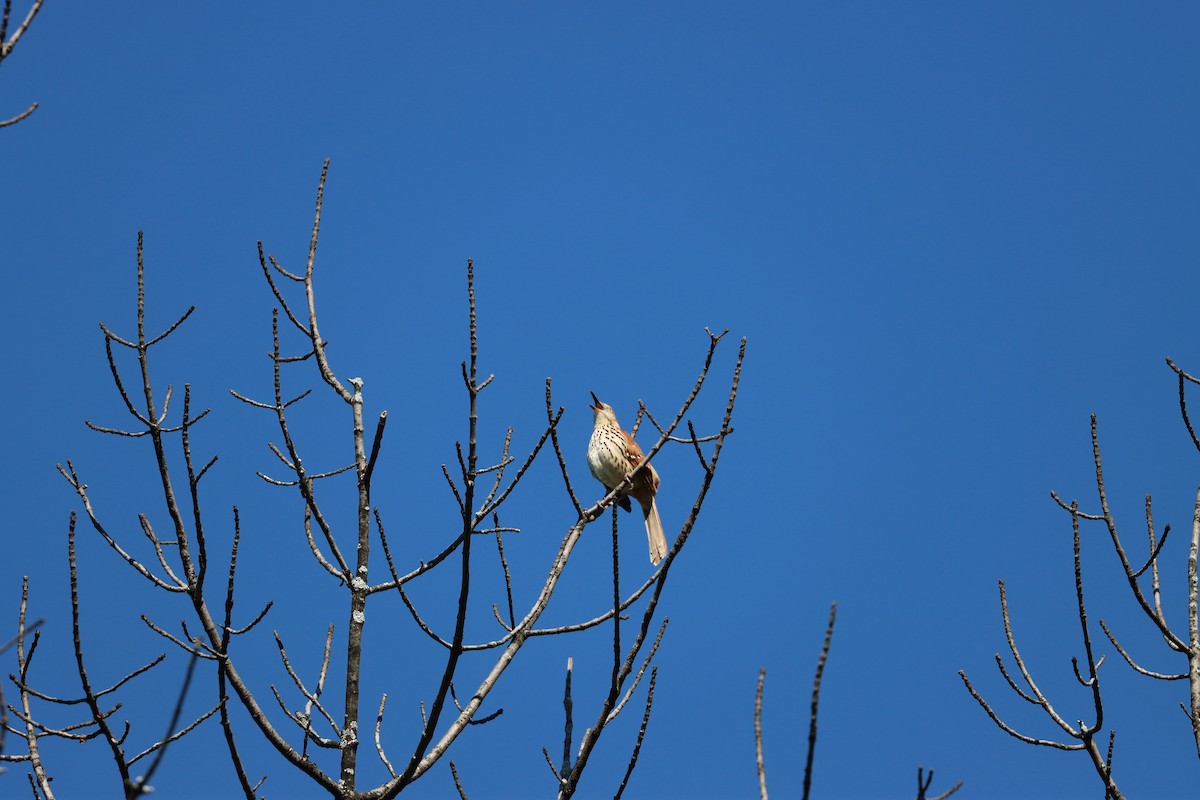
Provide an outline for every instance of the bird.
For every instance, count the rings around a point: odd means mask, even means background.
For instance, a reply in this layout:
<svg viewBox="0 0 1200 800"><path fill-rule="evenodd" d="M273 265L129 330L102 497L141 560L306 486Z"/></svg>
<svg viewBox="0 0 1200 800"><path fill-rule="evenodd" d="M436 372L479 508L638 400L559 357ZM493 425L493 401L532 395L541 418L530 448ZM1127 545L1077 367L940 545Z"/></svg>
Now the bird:
<svg viewBox="0 0 1200 800"><path fill-rule="evenodd" d="M610 491L622 483L645 459L643 452L632 436L621 427L611 406L604 403L592 392L594 419L594 428L588 447L587 456L590 473ZM643 510L649 545L649 555L652 565L657 565L668 552L668 548L655 498L660 482L659 475L652 464L646 464L646 468L639 471L617 501L626 512L631 510L630 495L637 501Z"/></svg>

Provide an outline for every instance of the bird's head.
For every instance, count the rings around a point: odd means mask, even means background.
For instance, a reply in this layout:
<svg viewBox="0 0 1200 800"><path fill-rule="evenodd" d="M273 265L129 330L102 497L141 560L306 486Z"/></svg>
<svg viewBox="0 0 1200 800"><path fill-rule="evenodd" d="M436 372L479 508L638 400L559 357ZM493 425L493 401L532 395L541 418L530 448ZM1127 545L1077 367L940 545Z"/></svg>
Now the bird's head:
<svg viewBox="0 0 1200 800"><path fill-rule="evenodd" d="M618 425L613 409L608 405L598 399L593 391L591 395L594 404L590 406L594 413L594 420L596 424L607 423Z"/></svg>

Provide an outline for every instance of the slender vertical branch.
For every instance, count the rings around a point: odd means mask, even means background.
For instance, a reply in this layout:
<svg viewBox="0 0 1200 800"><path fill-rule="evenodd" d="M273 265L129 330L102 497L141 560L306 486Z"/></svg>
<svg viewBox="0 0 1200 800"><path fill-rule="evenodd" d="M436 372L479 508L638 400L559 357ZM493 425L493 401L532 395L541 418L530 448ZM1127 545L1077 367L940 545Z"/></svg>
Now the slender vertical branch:
<svg viewBox="0 0 1200 800"><path fill-rule="evenodd" d="M754 709L754 731L756 754L756 762L760 796L760 800L768 800L768 796L763 748L762 723L763 691L766 672L766 667L760 669L756 691Z"/></svg>
<svg viewBox="0 0 1200 800"><path fill-rule="evenodd" d="M325 159L318 186L315 212L303 281L306 295L309 324L307 331L311 337L317 364L321 377L347 404L353 404L353 395L336 377L328 361L326 354L326 342L320 334L317 319L314 276L315 266L315 257L318 241L322 215L324 190L331 159Z"/></svg>
<svg viewBox="0 0 1200 800"><path fill-rule="evenodd" d="M370 505L370 463L365 449L362 388L364 384L361 378L353 378L349 381L355 391L352 396L353 432L358 495L357 516L357 564L355 573L349 582L350 610L348 626L344 716L341 732L341 771L339 783L345 792L352 792L356 785L360 690L362 663L362 634L365 623L365 605L369 587ZM316 329L316 317L314 311L310 319L314 332ZM379 442L378 437L372 451L377 451ZM381 438L383 427L381 423L378 429Z"/></svg>
<svg viewBox="0 0 1200 800"><path fill-rule="evenodd" d="M453 760L451 760L449 765L455 786L458 794L461 800L468 800L467 795L458 774L457 768Z"/></svg>
<svg viewBox="0 0 1200 800"><path fill-rule="evenodd" d="M145 271L143 253L144 234L139 230L137 243L137 336L135 348L141 377L148 431L153 445L158 472L168 512L174 525L179 555L188 585L195 586L197 579L197 567L192 557L190 536L178 503L167 459L161 418L154 400L154 394L150 371L149 347L160 340L167 334L155 338L153 342L147 342L145 320ZM180 321L194 310L194 305L185 314Z"/></svg>
<svg viewBox="0 0 1200 800"><path fill-rule="evenodd" d="M1088 679L1083 683L1091 687L1096 714L1096 722L1091 728L1092 732L1103 725L1103 713L1098 676L1096 670L1096 664L1090 639L1090 629L1087 622L1087 612L1083 591L1078 507L1076 501L1071 504L1072 514L1073 548L1074 571L1078 618L1081 625L1081 633L1088 671Z"/></svg>
<svg viewBox="0 0 1200 800"><path fill-rule="evenodd" d="M809 800L817 732L819 698L823 671L829 654L836 616L837 605L835 601L831 606L827 627L813 682L812 695L810 707L810 721L807 754L806 758L802 798Z"/></svg>
<svg viewBox="0 0 1200 800"><path fill-rule="evenodd" d="M493 519L495 530L495 538L500 562L502 569L505 584L508 616L507 630L512 630L516 625L511 576L504 550L503 539L498 516L493 513Z"/></svg>
<svg viewBox="0 0 1200 800"><path fill-rule="evenodd" d="M46 771L41 758L39 742L40 735L34 723L30 700L30 691L28 687L28 673L35 649L39 640L39 634L35 633L30 647L26 651L26 635L29 629L26 624L28 603L28 575L22 578L22 589L16 642L18 671L20 678L18 686L25 732L26 745L32 770L29 779L35 793L40 790L46 800L55 800L50 784L52 779Z"/></svg>
<svg viewBox="0 0 1200 800"><path fill-rule="evenodd" d="M619 569L618 508L615 503L611 508L612 526L613 622L612 644L613 656L610 689L610 695L614 697L620 693L622 656L620 624L621 620L620 609L621 601Z"/></svg>
<svg viewBox="0 0 1200 800"><path fill-rule="evenodd" d="M75 545L75 515L72 511L68 533L68 551L73 642L77 670L84 693L84 698L93 720L101 732L101 736L112 752L112 756L128 796L131 782L128 766L119 740L108 723L107 714L100 708L98 698L92 687L84 664L80 630L80 618L77 567Z"/></svg>
<svg viewBox="0 0 1200 800"><path fill-rule="evenodd" d="M247 800L254 800L254 787L251 786L238 749L228 708L228 686L223 662L218 662L217 678L218 682L218 701L220 705L220 712L219 716L224 737L239 784ZM232 628L232 614L234 606L234 595L237 558L240 541L240 516L237 508L233 506L234 530L229 561L229 569L221 637L218 652L222 657L227 654Z"/></svg>
<svg viewBox="0 0 1200 800"><path fill-rule="evenodd" d="M1187 564L1188 600L1189 647L1188 651L1191 722L1198 753L1200 756L1200 582L1198 582L1198 556L1200 556L1200 490L1198 490L1196 502L1194 508L1192 533Z"/></svg>
<svg viewBox="0 0 1200 800"><path fill-rule="evenodd" d="M559 771L560 781L568 777L572 771L571 750L573 735L573 704L571 686L573 667L573 659L568 657L563 701L564 709L564 735L562 764Z"/></svg>
<svg viewBox="0 0 1200 800"><path fill-rule="evenodd" d="M478 344L473 259L468 258L467 265L469 324L469 362L463 362L462 369L468 395L468 448L464 474L463 502L461 508L462 522L460 587L454 633L441 681L419 741L405 770L398 780L397 791L414 779L432 740L463 649L470 583L470 560L473 529L477 521L474 500L478 458L477 443L478 413L478 396L482 388L477 379Z"/></svg>

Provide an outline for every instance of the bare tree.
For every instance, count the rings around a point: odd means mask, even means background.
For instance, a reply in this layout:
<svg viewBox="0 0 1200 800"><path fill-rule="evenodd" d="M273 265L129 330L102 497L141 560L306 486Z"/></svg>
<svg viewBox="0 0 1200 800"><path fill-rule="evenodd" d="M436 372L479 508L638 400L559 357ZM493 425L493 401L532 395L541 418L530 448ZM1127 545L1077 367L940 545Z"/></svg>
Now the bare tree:
<svg viewBox="0 0 1200 800"><path fill-rule="evenodd" d="M1151 495L1145 497L1146 558L1139 566L1130 561L1108 502L1096 415L1091 416L1091 439L1099 513L1085 513L1076 499L1067 504L1057 493L1051 491L1052 500L1071 517L1076 605L1083 649L1083 669L1077 657L1072 658L1073 673L1081 685L1089 690L1091 701L1089 723L1076 714L1061 714L1052 701L1041 691L1017 645L1003 579L999 583L1001 613L1009 649L1021 680L1016 680L1010 672L998 652L995 657L998 668L1011 689L1025 701L1039 708L1062 733L1062 738L1042 738L1024 734L1006 723L970 682L964 670L959 672L965 686L991 719L1006 733L1028 744L1063 750L1085 752L1104 788L1105 796L1118 800L1125 796L1113 776L1115 728L1105 733L1105 707L1099 670L1105 658L1096 659L1092 642L1093 634L1084 593L1080 531L1081 522L1102 522L1132 596L1169 651L1177 654L1182 663L1180 672L1166 673L1145 669L1121 643L1103 617L1099 621L1100 628L1126 663L1138 674L1159 681L1187 681L1190 690L1184 706L1200 756L1200 587L1197 565L1200 548L1200 490L1193 509L1192 534L1186 564L1188 606L1186 633L1168 625L1161 596L1160 561L1171 528L1168 523L1158 537L1153 516ZM1195 447L1200 451L1200 442L1187 410L1186 388L1200 380L1179 368L1169 357L1166 364L1176 373L1181 416Z"/></svg>
<svg viewBox="0 0 1200 800"><path fill-rule="evenodd" d="M211 710L181 730L175 715L166 735L136 758L160 751L212 715L222 725L231 763L246 798L254 798L263 780L253 781L238 745L256 730L293 770L303 773L331 797L377 800L394 797L437 765L468 726L495 720L502 708L485 715L481 709L521 648L534 637L570 635L608 625L612 642L611 680L598 703L595 720L574 745L569 662L563 759L557 767L546 753L561 798L572 797L606 727L620 714L648 673L642 723L617 794L623 790L635 765L650 716L657 669L651 665L667 623L654 621L667 578L699 517L731 426L745 351L744 338L734 361L721 418L714 433L700 435L687 413L706 384L724 333L709 333L699 374L673 417L664 425L642 404L633 431L646 419L658 434L643 463L648 465L664 447L685 447L697 460L695 498L665 559L632 591L621 583L616 506L638 472L594 503L586 504L571 475L557 431L565 409L554 404L550 378L545 383L545 425L520 460L514 454L514 430L508 427L497 447L484 444L493 429L483 426L477 400L494 378L481 373L474 263L466 261L469 354L460 367L468 405L464 440L454 443L456 468L441 467L457 509L457 526L442 547L405 572L385 529L385 511L373 493L373 475L384 450L387 411L378 414L370 436L364 413L364 379L341 377L320 326L314 275L328 160L319 181L307 260L301 271L289 271L259 243L259 264L278 305L272 314L272 396L264 400L233 390L232 397L272 417L279 439L268 444L284 474L257 473L265 482L297 494L302 504L294 529L328 580L344 594L344 634L329 621L320 666L314 676L301 673L278 631L274 636L287 691L272 686L273 705L252 688L263 676L248 674L234 644L266 618L272 603L245 616L236 603L238 552L243 530L238 508L233 507L231 547L216 588L208 579L214 527L202 495L202 481L218 461L215 455L200 463L194 429L210 410L193 413L190 383L184 386L181 415L171 420L172 386L163 389L152 378L155 348L178 330L195 309L189 308L161 334L147 331L143 238L138 235L136 333L128 337L101 323L109 367L131 426L87 425L106 435L149 439L167 516L165 526L143 513L138 518L147 557L139 557L103 513L72 461L60 468L96 533L134 573L168 598L179 598L191 618L174 631L143 614L145 624L197 662L212 665ZM368 658L363 639L368 602L387 596L399 597L412 619L416 636L442 651L445 664L426 687L400 686L396 689L431 698L414 732L415 745L395 757L382 732L388 694L368 702L359 683ZM521 531L500 518L502 507L524 483L532 463L549 449L554 452L563 491L574 509L548 571L528 584L510 574L503 537ZM537 626L584 531L611 512L612 588L608 610L594 617L551 627ZM316 388L341 401L350 462L313 470L288 414ZM18 675L13 676L22 704L11 709L23 725L4 726L25 741L26 752L10 758L31 763L35 788L50 798L49 771L38 745L45 736L84 737L82 733L44 728L29 701L63 702L30 689L27 677L33 648L24 650L26 598L23 594L18 632ZM483 567L476 542L491 539L498 553L505 595L491 607L499 633L488 641L468 641L466 633L473 578ZM132 672L110 689L94 691L83 667L83 647L76 641L89 737L107 740L125 789L140 787L123 752L100 699L154 664ZM452 632L442 632L407 590L414 581L439 568L458 577ZM366 787L359 745L370 738L387 778ZM490 659L483 678L463 694L461 665L466 657ZM346 479L353 481L353 506L338 510L327 487ZM314 384L293 395L285 392L286 379L299 367L308 367ZM123 348L134 352L138 375L130 381L114 354ZM69 534L72 600L78 632L73 516ZM248 714L253 727L238 724L229 710L236 703ZM625 631L622 620L640 602L640 618ZM453 761L449 766L460 797L467 794ZM382 552L386 575L381 581L378 555L371 570L376 545ZM522 611L514 598L532 594L534 599ZM528 524L544 529L556 523L537 518ZM301 343L297 349L283 343L289 333ZM344 674L342 686L332 687L331 674Z"/></svg>
<svg viewBox="0 0 1200 800"><path fill-rule="evenodd" d="M12 0L4 0L2 15L0 19L0 63L11 54L17 43L28 29L42 6L43 0L34 0L24 19L10 37L8 33ZM10 118L0 120L0 128L15 124L30 116L38 106L38 102L33 102L26 110Z"/></svg>

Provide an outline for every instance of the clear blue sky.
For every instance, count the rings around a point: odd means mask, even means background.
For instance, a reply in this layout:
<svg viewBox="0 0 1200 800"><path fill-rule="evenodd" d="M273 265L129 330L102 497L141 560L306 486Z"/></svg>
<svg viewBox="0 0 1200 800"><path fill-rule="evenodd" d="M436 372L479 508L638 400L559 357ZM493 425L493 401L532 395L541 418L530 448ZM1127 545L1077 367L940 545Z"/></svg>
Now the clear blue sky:
<svg viewBox="0 0 1200 800"><path fill-rule="evenodd" d="M254 469L274 470L272 419L232 401L226 389L267 394L271 296L257 269L256 239L294 269L302 265L321 160L332 158L318 273L324 328L339 375L365 378L368 412L392 414L376 497L409 564L433 551L455 510L439 474L463 431L463 264L477 259L483 372L498 375L485 400L483 443L495 453L510 422L520 451L538 435L544 377L553 376L575 476L584 481L591 389L630 421L639 398L667 418L692 384L706 341L702 326L732 329L716 378L726 379L736 336L750 339L736 426L702 521L670 577L655 713L629 797L753 797L756 790L751 717L756 671L767 666L766 758L772 794L799 796L810 683L830 600L841 608L825 683L814 795L822 798L911 797L918 763L937 770L936 790L964 779L963 797L1093 797L1098 787L1083 755L1027 748L999 732L964 691L955 672L964 667L1010 722L1032 735L1055 736L1049 722L1009 692L990 660L1004 646L995 581L1006 578L1019 637L1036 675L1066 718L1090 717L1090 701L1071 676L1070 656L1081 654L1072 606L1069 518L1048 499L1051 488L1095 511L1087 415L1099 413L1113 505L1132 551L1141 555L1144 494L1154 492L1157 522L1180 530L1164 554L1168 619L1183 627L1182 581L1197 470L1164 356L1200 372L1196 306L1200 190L1197 11L1193 4L959 3L352 4L85 4L50 0L0 75L0 117L42 103L30 120L0 132L5 347L5 557L0 563L0 612L14 625L21 574L31 575L34 613L48 618L33 679L43 688L72 694L64 532L75 499L53 466L72 457L115 530L134 540L137 511L162 520L146 443L100 437L82 423L122 424L124 410L109 380L97 320L131 332L136 231L145 230L152 328L196 303L194 319L163 349L158 382L193 383L194 404L214 409L197 449L222 456L208 488L210 525L227 537L230 505L240 504L245 525L243 608L281 599L243 657L260 668L259 692L287 683L268 633L276 628L311 674L327 621L343 627L346 609L302 543L296 499L258 483ZM561 747L561 675L567 656L576 658L577 731L594 715L609 663L605 636L530 645L495 696L506 715L469 733L455 757L472 798L546 796L554 789L539 749ZM128 704L158 709L184 659L136 620L140 608L170 627L188 610L149 590L86 528L79 545L93 670L100 685L165 649L171 659ZM1148 684L1100 639L1120 784L1135 797L1173 797L1197 776L1181 684ZM380 654L370 686L388 691L391 752L407 747L432 655L396 602L372 605L368 644ZM1181 671L1128 598L1100 527L1085 528L1085 562L1093 619L1104 616L1152 670ZM511 544L525 576L545 567L570 517L549 461L534 475L548 495L520 500L521 541ZM200 776L230 790L218 727L210 724L171 755L157 786L166 797L202 797ZM604 608L607 546L597 535L577 553L572 584L550 615L564 621ZM48 753L61 796L83 796L107 776L103 749L70 746ZM323 400L302 416L314 464L341 464L350 426L341 407ZM611 797L638 720L634 712L602 742L581 796ZM662 515L668 528L684 518L695 470L689 451L663 453ZM274 798L312 790L272 752L252 746L249 767ZM424 778L416 797L448 797L446 766ZM629 526L630 580L644 568L641 534ZM162 714L134 731L131 749L158 736ZM9 769L0 795L24 791L21 769Z"/></svg>

